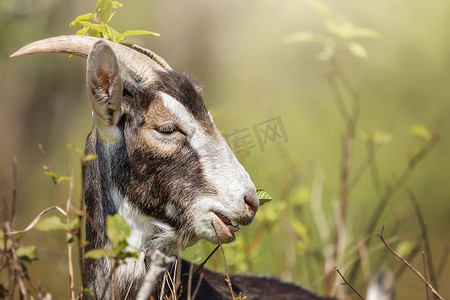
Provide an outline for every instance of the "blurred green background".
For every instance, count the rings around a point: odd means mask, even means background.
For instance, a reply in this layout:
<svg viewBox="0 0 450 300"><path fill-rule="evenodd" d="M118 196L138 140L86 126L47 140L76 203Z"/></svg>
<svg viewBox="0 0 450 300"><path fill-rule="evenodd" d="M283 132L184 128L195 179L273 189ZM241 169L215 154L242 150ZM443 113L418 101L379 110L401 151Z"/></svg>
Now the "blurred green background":
<svg viewBox="0 0 450 300"><path fill-rule="evenodd" d="M334 212L338 200L341 162L341 137L345 128L327 80L331 64L315 59L322 46L312 43L285 44L282 39L295 32L304 31L326 34L323 18L306 1L294 0L198 1L136 0L124 2L111 24L117 30L142 29L159 32L162 37L144 36L127 39L153 50L166 59L175 70L191 73L205 85L205 102L215 118L215 123L224 136L245 128L252 135L252 126L279 116L289 141L278 139L267 142L264 152L257 145L239 158L257 186L269 191L274 200L260 209L253 225L238 234L238 243L225 247L230 269L236 272L264 273L305 284L322 293L324 286L321 259L331 246L335 229ZM385 187L393 182L405 168L409 159L426 141L409 133L411 124L420 124L432 131L438 131L441 139L432 151L414 171L407 185L414 192L423 212L431 242L432 255L436 269L442 264L441 256L450 245L450 124L448 118L450 110L450 34L450 1L353 0L335 1L321 1L331 11L360 26L370 28L380 33L378 38L357 40L367 49L368 59L360 59L344 51L339 56L339 65L356 91L360 92L360 115L357 132L379 132L389 135L389 141L379 148L375 158L380 183L377 189L368 170L350 193L345 226L350 250L364 235L368 220ZM67 55L40 54L11 60L9 55L27 43L47 37L75 33L68 25L77 16L94 10L95 1L39 0L0 0L0 135L1 199L11 200L12 156L18 157L19 188L16 229L24 228L43 208L59 203L51 179L42 174L43 159L37 145L42 144L49 162L57 173L72 175L76 178L75 199L81 197L79 156L65 145L72 142L81 148L93 123L85 89L85 60L78 58L69 59ZM34 232L25 237L24 244L37 244L40 260L30 265L30 273L54 294L55 299L69 298L64 233L46 233ZM387 225L385 234L396 235L394 246L413 246L420 238L420 227L406 191L403 187L395 193L377 223ZM382 246L372 231L371 260L365 266L364 274L376 271L381 262L394 271L401 265ZM425 299L424 285L408 270L396 283L398 299ZM321 239L311 202L314 195L321 201L330 236L328 244ZM352 156L352 175L366 156L366 144L356 139ZM446 266L439 280L442 297L450 297L450 266ZM213 246L201 243L186 252L186 257L205 256ZM209 263L209 267L223 271L219 255ZM417 269L423 270L420 254L412 262ZM357 284L363 294L365 286L362 273ZM346 104L351 105L351 95L344 94ZM337 265L344 272L349 265ZM349 258L356 255L348 249Z"/></svg>

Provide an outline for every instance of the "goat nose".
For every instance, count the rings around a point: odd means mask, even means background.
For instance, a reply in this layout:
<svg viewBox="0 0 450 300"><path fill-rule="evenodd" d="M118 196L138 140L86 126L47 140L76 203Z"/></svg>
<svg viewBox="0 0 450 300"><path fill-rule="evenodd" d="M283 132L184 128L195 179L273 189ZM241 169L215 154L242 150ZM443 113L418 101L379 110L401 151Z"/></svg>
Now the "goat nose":
<svg viewBox="0 0 450 300"><path fill-rule="evenodd" d="M248 212L251 214L252 218L256 213L259 207L259 198L258 198L255 190L250 190L252 191L248 191L244 196L244 204L246 212Z"/></svg>

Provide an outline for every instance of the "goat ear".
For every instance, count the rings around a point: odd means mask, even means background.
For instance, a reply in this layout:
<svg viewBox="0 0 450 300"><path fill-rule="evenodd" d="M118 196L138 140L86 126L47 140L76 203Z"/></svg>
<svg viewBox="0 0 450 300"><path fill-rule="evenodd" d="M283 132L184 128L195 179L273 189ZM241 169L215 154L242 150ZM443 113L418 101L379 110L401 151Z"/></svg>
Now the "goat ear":
<svg viewBox="0 0 450 300"><path fill-rule="evenodd" d="M112 49L104 41L100 40L93 45L89 53L87 61L87 89L93 112L93 120L102 139L110 141L117 140L120 135L120 131L116 126L122 114L121 104L122 98L122 90L123 90L118 61Z"/></svg>

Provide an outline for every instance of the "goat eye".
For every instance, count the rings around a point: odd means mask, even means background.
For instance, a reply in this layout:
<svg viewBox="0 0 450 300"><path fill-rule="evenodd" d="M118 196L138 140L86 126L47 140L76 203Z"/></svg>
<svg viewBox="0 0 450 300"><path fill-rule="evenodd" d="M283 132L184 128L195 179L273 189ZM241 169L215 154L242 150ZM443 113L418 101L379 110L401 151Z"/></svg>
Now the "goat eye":
<svg viewBox="0 0 450 300"><path fill-rule="evenodd" d="M164 124L156 128L156 132L157 131L160 133L166 134L170 134L178 130L178 129L176 125L172 123L167 123L169 124Z"/></svg>

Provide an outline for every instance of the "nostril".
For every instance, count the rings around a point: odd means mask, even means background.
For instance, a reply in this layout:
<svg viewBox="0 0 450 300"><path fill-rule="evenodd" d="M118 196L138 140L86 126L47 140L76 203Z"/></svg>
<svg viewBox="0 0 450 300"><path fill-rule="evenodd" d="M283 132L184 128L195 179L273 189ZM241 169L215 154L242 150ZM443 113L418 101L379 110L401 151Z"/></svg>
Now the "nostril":
<svg viewBox="0 0 450 300"><path fill-rule="evenodd" d="M244 196L245 207L247 211L248 210L250 209L253 213L254 214L256 213L259 207L259 200L256 194L256 192L253 196L253 194L248 194Z"/></svg>

